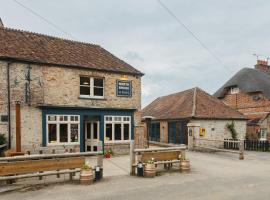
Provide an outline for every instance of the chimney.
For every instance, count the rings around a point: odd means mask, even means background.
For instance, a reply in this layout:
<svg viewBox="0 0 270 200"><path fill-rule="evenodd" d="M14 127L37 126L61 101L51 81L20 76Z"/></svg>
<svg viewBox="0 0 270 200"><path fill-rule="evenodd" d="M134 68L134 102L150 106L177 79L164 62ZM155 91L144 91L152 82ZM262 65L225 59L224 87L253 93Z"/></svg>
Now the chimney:
<svg viewBox="0 0 270 200"><path fill-rule="evenodd" d="M0 17L0 28L3 28L4 26L3 22L2 21Z"/></svg>
<svg viewBox="0 0 270 200"><path fill-rule="evenodd" d="M268 65L268 61L262 60L257 60L257 64L255 65L255 69L262 71L262 72L270 74L270 66Z"/></svg>

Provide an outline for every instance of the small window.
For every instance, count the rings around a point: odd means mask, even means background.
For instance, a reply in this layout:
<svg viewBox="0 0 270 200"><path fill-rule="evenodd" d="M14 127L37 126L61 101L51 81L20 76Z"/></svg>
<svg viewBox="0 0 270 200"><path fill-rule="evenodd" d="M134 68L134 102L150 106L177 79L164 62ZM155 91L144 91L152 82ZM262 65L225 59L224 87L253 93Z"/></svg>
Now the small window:
<svg viewBox="0 0 270 200"><path fill-rule="evenodd" d="M231 87L230 92L230 94L238 94L239 92L239 88L237 87Z"/></svg>
<svg viewBox="0 0 270 200"><path fill-rule="evenodd" d="M79 131L78 124L71 124L70 127L71 141L72 142L80 142L78 141L79 135Z"/></svg>
<svg viewBox="0 0 270 200"><path fill-rule="evenodd" d="M57 116L52 115L48 116L48 121L56 121L56 117Z"/></svg>
<svg viewBox="0 0 270 200"><path fill-rule="evenodd" d="M1 122L8 122L8 115L1 115Z"/></svg>
<svg viewBox="0 0 270 200"><path fill-rule="evenodd" d="M103 98L104 96L104 80L103 78L93 77L80 77L80 95L81 97L90 98Z"/></svg>
<svg viewBox="0 0 270 200"><path fill-rule="evenodd" d="M128 124L124 124L124 140L129 140L129 139L130 125Z"/></svg>

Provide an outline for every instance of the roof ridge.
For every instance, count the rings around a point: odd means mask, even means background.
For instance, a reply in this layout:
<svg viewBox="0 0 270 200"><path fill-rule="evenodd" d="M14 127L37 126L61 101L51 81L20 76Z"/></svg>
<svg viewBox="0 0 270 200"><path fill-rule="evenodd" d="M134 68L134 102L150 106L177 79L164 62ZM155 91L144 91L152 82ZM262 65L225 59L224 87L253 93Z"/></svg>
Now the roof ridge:
<svg viewBox="0 0 270 200"><path fill-rule="evenodd" d="M61 37L49 35L41 33L25 30L13 28L7 27L0 27L0 29L4 29L10 31L23 33L34 34L38 36L41 36L50 38L54 39L61 40L74 43L78 43L82 44L95 46L97 47L101 47L100 45L92 43L80 41L78 40L74 40Z"/></svg>

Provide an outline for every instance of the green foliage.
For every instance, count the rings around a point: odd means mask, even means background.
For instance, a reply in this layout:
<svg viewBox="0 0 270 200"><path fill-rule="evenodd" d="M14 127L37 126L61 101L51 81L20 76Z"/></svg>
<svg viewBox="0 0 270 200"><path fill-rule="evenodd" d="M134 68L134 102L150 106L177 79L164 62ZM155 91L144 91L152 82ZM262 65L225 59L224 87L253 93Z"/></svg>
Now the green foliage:
<svg viewBox="0 0 270 200"><path fill-rule="evenodd" d="M233 140L237 139L237 133L235 129L235 124L233 120L231 123L227 123L227 125L226 126L229 131L230 131L232 139L235 139Z"/></svg>
<svg viewBox="0 0 270 200"><path fill-rule="evenodd" d="M154 158L151 158L151 160L149 160L148 159L147 164L154 164L155 160Z"/></svg>
<svg viewBox="0 0 270 200"><path fill-rule="evenodd" d="M0 134L0 145L6 144L7 140L4 134Z"/></svg>
<svg viewBox="0 0 270 200"><path fill-rule="evenodd" d="M90 170L91 168L88 164L84 164L82 167L82 170Z"/></svg>

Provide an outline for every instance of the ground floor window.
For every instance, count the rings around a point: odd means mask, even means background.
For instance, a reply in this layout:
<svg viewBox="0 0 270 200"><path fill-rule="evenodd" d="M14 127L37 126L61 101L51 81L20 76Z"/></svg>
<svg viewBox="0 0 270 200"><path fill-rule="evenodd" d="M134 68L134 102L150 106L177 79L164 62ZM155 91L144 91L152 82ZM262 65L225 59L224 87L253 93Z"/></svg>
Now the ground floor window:
<svg viewBox="0 0 270 200"><path fill-rule="evenodd" d="M131 117L129 116L105 116L105 134L104 132L105 140L106 142L111 141L125 141L130 140L131 136Z"/></svg>
<svg viewBox="0 0 270 200"><path fill-rule="evenodd" d="M160 123L158 122L152 122L150 126L150 136L149 134L150 138L150 141L155 141L159 142L160 140Z"/></svg>
<svg viewBox="0 0 270 200"><path fill-rule="evenodd" d="M80 135L79 132L79 128L80 124L79 115L47 115L46 119L47 133L47 144L51 144L55 145L60 144L79 144L79 139Z"/></svg>
<svg viewBox="0 0 270 200"><path fill-rule="evenodd" d="M266 140L267 138L267 129L266 128L262 128L261 130L260 128L260 140Z"/></svg>

